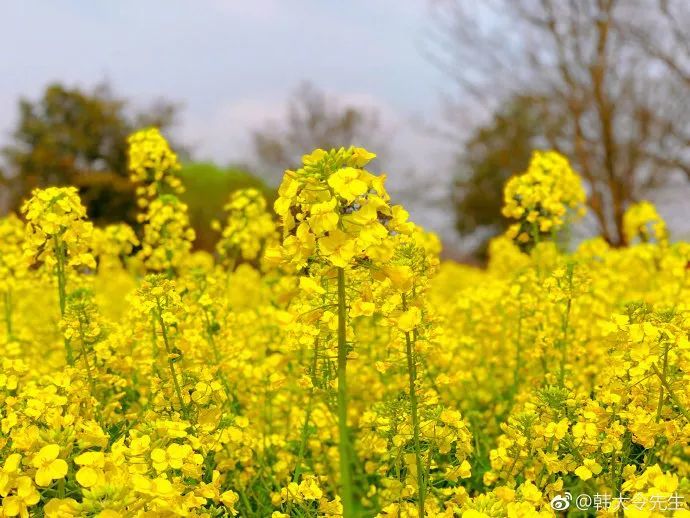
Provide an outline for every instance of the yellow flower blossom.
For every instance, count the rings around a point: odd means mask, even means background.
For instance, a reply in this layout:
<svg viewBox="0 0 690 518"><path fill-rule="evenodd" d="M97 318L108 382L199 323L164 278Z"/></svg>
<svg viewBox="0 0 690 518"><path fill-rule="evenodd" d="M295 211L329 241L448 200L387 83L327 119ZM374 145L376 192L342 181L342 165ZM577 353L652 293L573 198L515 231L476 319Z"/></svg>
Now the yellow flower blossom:
<svg viewBox="0 0 690 518"><path fill-rule="evenodd" d="M60 447L56 444L50 444L41 448L32 460L32 465L36 468L35 479L37 485L43 487L49 486L54 480L58 480L64 478L68 470L68 466L65 460L58 458L60 451Z"/></svg>

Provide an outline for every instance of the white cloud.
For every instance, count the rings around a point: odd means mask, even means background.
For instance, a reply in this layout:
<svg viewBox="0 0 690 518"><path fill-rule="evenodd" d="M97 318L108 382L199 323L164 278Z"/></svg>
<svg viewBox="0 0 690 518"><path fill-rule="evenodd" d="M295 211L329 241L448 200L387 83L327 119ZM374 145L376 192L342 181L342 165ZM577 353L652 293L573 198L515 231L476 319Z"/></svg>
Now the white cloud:
<svg viewBox="0 0 690 518"><path fill-rule="evenodd" d="M258 129L268 120L277 118L284 112L285 106L282 101L268 99L248 98L237 100L223 100L209 111L189 113L183 120L178 129L177 133L184 143L188 143L195 157L201 160L210 160L223 164L247 161L251 159L251 131Z"/></svg>

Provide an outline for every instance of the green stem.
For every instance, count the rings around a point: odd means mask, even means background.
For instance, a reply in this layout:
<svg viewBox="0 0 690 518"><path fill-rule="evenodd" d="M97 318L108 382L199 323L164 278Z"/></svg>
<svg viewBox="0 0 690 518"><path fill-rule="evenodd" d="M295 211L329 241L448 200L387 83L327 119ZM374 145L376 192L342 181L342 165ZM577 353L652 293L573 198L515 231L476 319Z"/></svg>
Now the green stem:
<svg viewBox="0 0 690 518"><path fill-rule="evenodd" d="M407 364L408 368L409 389L410 407L412 419L415 456L417 473L418 493L418 511L419 517L424 517L425 497L425 489L424 469L421 456L420 433L420 427L418 413L418 403L416 389L416 380L417 376L414 346L410 332L405 332ZM407 311L407 305L405 296L403 293L402 298L403 311Z"/></svg>
<svg viewBox="0 0 690 518"><path fill-rule="evenodd" d="M297 482L301 473L301 465L304 458L308 436L308 429L310 421L315 389L313 380L315 380L318 357L318 352L319 340L315 339L311 370L312 386L311 385L307 409L305 415L305 419L302 427L300 444L298 453L298 457L293 478L293 482Z"/></svg>
<svg viewBox="0 0 690 518"><path fill-rule="evenodd" d="M667 376L668 364L668 342L665 342L663 351L662 360L662 375L665 380ZM657 423L660 421L663 407L664 397L664 388L663 383L660 387L658 404L657 409L656 418L655 422Z"/></svg>
<svg viewBox="0 0 690 518"><path fill-rule="evenodd" d="M623 472L624 468L627 463L626 461L629 457L631 443L631 439L629 433L626 433L623 438L623 443L621 451L620 460L615 480L615 485L613 489L615 495L620 495L622 491L623 479ZM624 516L623 509L619 509L619 516Z"/></svg>
<svg viewBox="0 0 690 518"><path fill-rule="evenodd" d="M568 284L568 296L565 313L563 318L560 367L559 381L560 387L564 387L565 383L565 371L567 360L567 337L569 325L570 315L572 307L572 296L573 276L574 266L572 263L567 266Z"/></svg>
<svg viewBox="0 0 690 518"><path fill-rule="evenodd" d="M311 373L312 385L310 389L309 397L304 421L301 432L299 450L292 481L297 483L302 471L302 464L305 454L307 441L309 436L309 425L311 418L315 388L314 383L318 359L318 349L319 341L317 337L314 343L314 348L311 369ZM287 513L290 516L293 503L292 497L288 502Z"/></svg>
<svg viewBox="0 0 690 518"><path fill-rule="evenodd" d="M426 460L425 475L425 480L429 480L430 478L431 466L431 460L434 453L433 448L434 447L430 445ZM433 491L433 484L431 487Z"/></svg>
<svg viewBox="0 0 690 518"><path fill-rule="evenodd" d="M65 249L63 244L56 235L54 238L54 251L56 258L56 272L58 284L58 290L60 310L60 316L64 317L66 306L66 292L65 255ZM64 342L67 362L70 366L74 365L73 350L69 340L65 338Z"/></svg>
<svg viewBox="0 0 690 518"><path fill-rule="evenodd" d="M158 310L156 316L161 329L164 343L167 355L167 361L174 387L175 392L179 401L180 407L184 417L188 419L188 409L184 402L180 385L178 381L173 361L171 357L172 353L167 333L167 328L162 317L160 303L157 301Z"/></svg>
<svg viewBox="0 0 690 518"><path fill-rule="evenodd" d="M87 375L91 390L91 394L94 399L97 399L96 386L94 378L92 374L91 368L88 360L86 347L85 342L85 338L83 330L83 324L80 320L80 336L81 352L87 373ZM99 424L102 424L102 417L98 406L100 402L96 402L96 414Z"/></svg>
<svg viewBox="0 0 690 518"><path fill-rule="evenodd" d="M337 398L339 440L340 471L342 494L343 518L354 518L354 506L351 453L347 420L347 386L346 373L348 349L346 337L347 316L346 307L345 280L344 268L338 267L338 347L337 374L338 387Z"/></svg>
<svg viewBox="0 0 690 518"><path fill-rule="evenodd" d="M151 340L153 358L155 359L159 357L158 351L157 340L157 328L156 330L157 323L157 319L153 311L151 317L151 329L152 335L151 333L152 342Z"/></svg>
<svg viewBox="0 0 690 518"><path fill-rule="evenodd" d="M690 424L690 414L683 406L675 395L663 374L660 372L655 364L652 364L652 368L657 376L660 380L662 385L666 390L669 396L677 406L680 412Z"/></svg>
<svg viewBox="0 0 690 518"><path fill-rule="evenodd" d="M56 235L54 238L54 248L57 262L56 267L58 286L59 301L61 316L64 316L66 305L66 284L64 264L64 250L62 245Z"/></svg>
<svg viewBox="0 0 690 518"><path fill-rule="evenodd" d="M157 328L158 324L156 316L156 311L152 310L151 313L151 335L152 357L154 360L152 364L152 371L159 379L163 379L160 372L159 364L157 360L160 356L159 351L157 336L158 335Z"/></svg>
<svg viewBox="0 0 690 518"><path fill-rule="evenodd" d="M204 316L206 328L206 334L207 342L213 351L216 365L218 368L217 372L225 393L227 402L233 402L235 399L230 388L230 385L222 368L222 359L214 338L211 322L208 311L204 310Z"/></svg>
<svg viewBox="0 0 690 518"><path fill-rule="evenodd" d="M520 381L521 355L522 329L522 321L523 317L522 304L522 298L520 293L519 313L518 315L516 345L515 358L515 363L512 398L514 398L519 389Z"/></svg>
<svg viewBox="0 0 690 518"><path fill-rule="evenodd" d="M95 389L95 383L87 356L87 353L84 341L85 341L83 330L80 327L80 340L81 348L80 346L82 356L84 361L87 373L87 377L92 390L92 396L96 398Z"/></svg>

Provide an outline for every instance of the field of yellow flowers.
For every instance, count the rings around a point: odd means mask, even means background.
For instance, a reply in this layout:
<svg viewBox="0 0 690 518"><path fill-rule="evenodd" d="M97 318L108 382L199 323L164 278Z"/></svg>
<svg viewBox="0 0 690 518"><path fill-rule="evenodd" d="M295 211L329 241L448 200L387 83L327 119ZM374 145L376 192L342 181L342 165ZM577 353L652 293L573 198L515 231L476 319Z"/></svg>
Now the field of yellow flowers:
<svg viewBox="0 0 690 518"><path fill-rule="evenodd" d="M176 197L184 188L177 176L178 159L158 131L149 128L130 136L130 177L137 187L141 224L136 231L122 223L94 229L74 187L37 189L18 215L0 219L0 516L197 517L517 517L571 515L690 516L690 341L690 244L669 243L665 225L650 203L632 205L624 220L629 247L613 249L596 237L568 253L556 237L560 230L574 224L585 202L584 188L564 157L552 152L536 152L527 171L506 184L504 214L515 222L507 234L492 241L487 269L439 262L439 239L409 221L406 209L390 202L384 178L365 169L375 155L361 148L318 150L304 157L301 169L286 172L274 207L278 224L259 191L237 191L226 204L227 220L215 223L219 239L215 253L195 252L186 206Z"/></svg>

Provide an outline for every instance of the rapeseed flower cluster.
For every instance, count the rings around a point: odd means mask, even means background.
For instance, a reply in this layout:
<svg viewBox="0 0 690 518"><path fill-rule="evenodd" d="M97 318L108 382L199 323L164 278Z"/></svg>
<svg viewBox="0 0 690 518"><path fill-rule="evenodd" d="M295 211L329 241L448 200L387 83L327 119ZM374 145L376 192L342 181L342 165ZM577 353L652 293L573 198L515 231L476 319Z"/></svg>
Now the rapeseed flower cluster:
<svg viewBox="0 0 690 518"><path fill-rule="evenodd" d="M227 214L227 219L221 231L220 223L214 222L214 226L222 232L221 238L216 245L216 249L220 257L228 264L232 270L239 259L251 261L256 260L266 246L272 244L276 239L276 228L272 215L268 212L265 196L257 189L249 188L235 191L230 197L224 208Z"/></svg>
<svg viewBox="0 0 690 518"><path fill-rule="evenodd" d="M229 199L216 253L195 252L185 205L177 198L176 158L159 133L149 130L131 137L132 176L139 188L142 227L136 231L123 223L93 229L74 187L36 189L21 214L0 220L0 510L0 516L191 517L557 517L550 501L562 495L609 494L629 503L626 516L689 516L690 475L690 244L669 242L664 223L651 205L633 206L626 217L630 246L616 249L596 237L565 253L552 236L584 200L579 181L560 154L537 153L527 173L508 183L506 212L520 227L492 241L486 270L439 260L440 240L410 221L405 209L392 203L382 176L368 170L373 154L361 148L316 151L304 157L301 168L286 172L275 206L277 223L258 190L239 191ZM674 497L677 509L660 511L658 501ZM588 512L614 516L624 511L611 507Z"/></svg>
<svg viewBox="0 0 690 518"><path fill-rule="evenodd" d="M176 194L184 193L184 187L179 178L175 174L181 167L178 161L177 155L173 152L168 143L157 128L152 127L135 132L128 137L130 179L137 186L136 191L139 205L144 208L149 201L164 192L166 188Z"/></svg>
<svg viewBox="0 0 690 518"><path fill-rule="evenodd" d="M541 235L555 233L568 222L569 211L574 212L577 217L584 214L585 193L579 176L572 170L567 159L555 151L534 151L526 173L512 177L505 185L503 215L519 221L509 228L508 235L522 244L538 240Z"/></svg>
<svg viewBox="0 0 690 518"><path fill-rule="evenodd" d="M652 241L659 243L666 243L668 240L668 231L665 223L658 213L654 205L647 201L641 201L630 206L626 211L623 218L623 228L625 237L627 242L631 243L638 240L644 243Z"/></svg>

